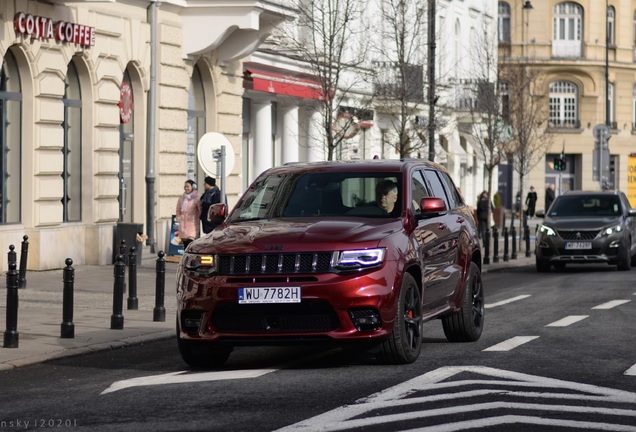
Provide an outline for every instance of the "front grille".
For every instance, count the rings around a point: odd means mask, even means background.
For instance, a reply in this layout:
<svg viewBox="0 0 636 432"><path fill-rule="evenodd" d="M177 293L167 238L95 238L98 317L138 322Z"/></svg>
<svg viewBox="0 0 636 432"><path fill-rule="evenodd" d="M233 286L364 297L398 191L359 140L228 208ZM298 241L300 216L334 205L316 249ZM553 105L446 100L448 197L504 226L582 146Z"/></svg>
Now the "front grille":
<svg viewBox="0 0 636 432"><path fill-rule="evenodd" d="M569 241L590 241L594 239L599 234L600 230L588 231L567 231L559 230L558 233L560 237L564 240Z"/></svg>
<svg viewBox="0 0 636 432"><path fill-rule="evenodd" d="M212 324L218 332L243 332L258 333L281 332L324 332L336 330L340 325L336 312L324 301L310 300L295 304L267 304L241 305L233 303L224 303L217 305L212 318Z"/></svg>
<svg viewBox="0 0 636 432"><path fill-rule="evenodd" d="M330 271L331 267L332 252L324 252L310 253L284 254L259 254L237 255L218 255L218 273L221 275L240 275L304 273L326 273Z"/></svg>

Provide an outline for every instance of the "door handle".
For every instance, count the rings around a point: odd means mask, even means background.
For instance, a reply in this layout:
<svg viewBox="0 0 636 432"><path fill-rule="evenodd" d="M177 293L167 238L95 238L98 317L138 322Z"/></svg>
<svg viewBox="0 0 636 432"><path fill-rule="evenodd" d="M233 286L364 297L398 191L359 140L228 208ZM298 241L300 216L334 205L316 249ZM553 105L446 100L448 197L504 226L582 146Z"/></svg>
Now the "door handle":
<svg viewBox="0 0 636 432"><path fill-rule="evenodd" d="M438 229L441 230L445 230L447 227L448 226L444 223L439 223L438 225Z"/></svg>
<svg viewBox="0 0 636 432"><path fill-rule="evenodd" d="M457 222L457 223L461 224L462 223L466 220L463 217L459 216L458 215Z"/></svg>

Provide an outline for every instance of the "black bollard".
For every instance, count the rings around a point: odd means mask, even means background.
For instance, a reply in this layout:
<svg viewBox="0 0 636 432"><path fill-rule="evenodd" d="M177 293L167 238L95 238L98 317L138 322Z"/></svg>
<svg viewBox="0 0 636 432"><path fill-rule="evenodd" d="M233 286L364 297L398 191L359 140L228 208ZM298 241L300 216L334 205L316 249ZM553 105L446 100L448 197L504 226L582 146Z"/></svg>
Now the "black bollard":
<svg viewBox="0 0 636 432"><path fill-rule="evenodd" d="M65 260L66 266L63 271L63 321L61 324L61 338L74 338L73 308L74 298L74 268L72 267L73 261L70 257Z"/></svg>
<svg viewBox="0 0 636 432"><path fill-rule="evenodd" d="M499 236L497 226L493 227L493 263L498 263L499 261Z"/></svg>
<svg viewBox="0 0 636 432"><path fill-rule="evenodd" d="M8 264L10 268L11 263L12 263L16 264L16 268L17 268L17 255L15 251L15 247L14 245L10 245L9 247L8 258Z"/></svg>
<svg viewBox="0 0 636 432"><path fill-rule="evenodd" d="M9 270L6 275L7 296L6 307L6 329L4 333L4 348L19 348L19 334L17 330L18 312L18 301L19 275L16 269L16 261L9 261ZM13 248L12 244L9 248Z"/></svg>
<svg viewBox="0 0 636 432"><path fill-rule="evenodd" d="M155 307L153 311L153 321L158 322L165 322L165 317L166 311L164 305L165 283L165 253L159 250L156 262L156 276Z"/></svg>
<svg viewBox="0 0 636 432"><path fill-rule="evenodd" d="M125 239L122 239L120 243L119 252L123 257L124 261L124 270L123 279L124 277L123 285L123 289L122 293L126 293L127 288L125 278L125 267L127 255L126 252L126 243Z"/></svg>
<svg viewBox="0 0 636 432"><path fill-rule="evenodd" d="M516 230L514 226L513 226L511 231L512 243L512 248L511 259L517 259L517 247Z"/></svg>
<svg viewBox="0 0 636 432"><path fill-rule="evenodd" d="M118 254L116 258L116 262L114 266L114 277L113 300L113 313L111 317L111 329L124 329L124 317L122 313L123 306L123 302L125 275L125 269L124 258L122 254Z"/></svg>
<svg viewBox="0 0 636 432"><path fill-rule="evenodd" d="M486 264L484 265L490 264L490 232L487 228L484 234L483 233L484 249L484 253L483 264Z"/></svg>
<svg viewBox="0 0 636 432"><path fill-rule="evenodd" d="M509 260L509 240L508 229L505 225L503 229L504 241L504 254L503 258L504 262L508 262Z"/></svg>
<svg viewBox="0 0 636 432"><path fill-rule="evenodd" d="M138 310L137 285L136 257L136 247L132 246L130 249L130 253L128 257L129 263L129 281L128 285L129 289L129 293L127 301L127 310Z"/></svg>
<svg viewBox="0 0 636 432"><path fill-rule="evenodd" d="M21 253L19 269L19 288L26 288L26 272L27 268L28 248L28 236L24 234L21 249Z"/></svg>
<svg viewBox="0 0 636 432"><path fill-rule="evenodd" d="M530 257L531 256L530 245L530 232L529 227L527 224L524 228L524 234L526 242L526 250L525 255L526 257Z"/></svg>

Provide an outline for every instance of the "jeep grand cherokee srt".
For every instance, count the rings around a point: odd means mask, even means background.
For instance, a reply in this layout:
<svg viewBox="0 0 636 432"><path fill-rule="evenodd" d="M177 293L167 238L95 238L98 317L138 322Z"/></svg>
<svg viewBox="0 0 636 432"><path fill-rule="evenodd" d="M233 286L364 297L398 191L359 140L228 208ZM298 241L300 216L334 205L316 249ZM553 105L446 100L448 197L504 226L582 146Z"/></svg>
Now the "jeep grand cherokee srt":
<svg viewBox="0 0 636 432"><path fill-rule="evenodd" d="M212 205L207 218L222 224L209 234L193 242L186 250L177 272L177 340L182 359L194 368L224 365L234 346L326 342L355 348L359 344L372 351L384 363L405 364L414 362L420 354L423 322L440 318L447 339L454 342L475 341L481 336L484 320L484 297L481 275L481 252L472 215L446 171L440 165L420 160L375 160L289 164L264 171L250 186L227 217L225 204Z"/></svg>

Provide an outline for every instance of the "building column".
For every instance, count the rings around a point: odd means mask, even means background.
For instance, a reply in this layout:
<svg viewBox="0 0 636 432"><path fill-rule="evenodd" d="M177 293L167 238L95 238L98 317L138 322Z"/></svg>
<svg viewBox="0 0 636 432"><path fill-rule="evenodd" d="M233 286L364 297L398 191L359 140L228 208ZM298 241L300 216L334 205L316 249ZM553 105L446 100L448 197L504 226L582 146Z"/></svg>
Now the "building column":
<svg viewBox="0 0 636 432"><path fill-rule="evenodd" d="M282 146L281 163L291 162L295 162L299 161L299 109L297 105L281 106L282 114Z"/></svg>
<svg viewBox="0 0 636 432"><path fill-rule="evenodd" d="M308 129L308 133L307 142L308 146L307 151L307 159L309 162L320 161L325 161L325 154L324 133L321 128L322 121L323 121L321 112L317 110L312 110L310 114Z"/></svg>
<svg viewBox="0 0 636 432"><path fill-rule="evenodd" d="M253 137L252 166L250 183L265 170L272 167L273 150L272 135L272 109L270 101L252 101L253 125L252 129Z"/></svg>

